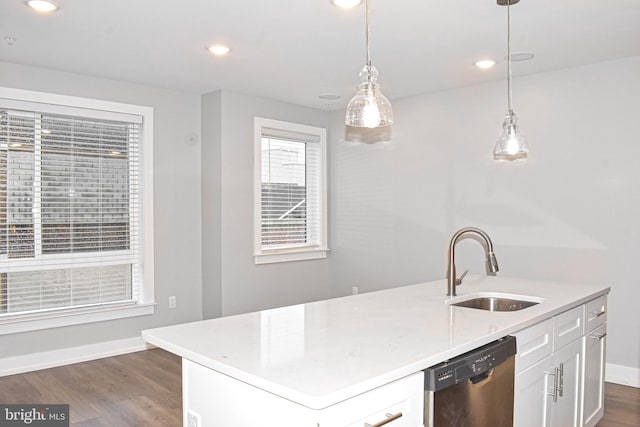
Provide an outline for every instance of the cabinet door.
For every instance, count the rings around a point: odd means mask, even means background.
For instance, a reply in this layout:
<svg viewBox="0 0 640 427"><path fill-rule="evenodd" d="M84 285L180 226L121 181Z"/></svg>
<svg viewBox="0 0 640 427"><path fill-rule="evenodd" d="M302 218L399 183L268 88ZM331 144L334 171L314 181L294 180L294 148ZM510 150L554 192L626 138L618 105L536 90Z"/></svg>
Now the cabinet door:
<svg viewBox="0 0 640 427"><path fill-rule="evenodd" d="M603 416L604 404L604 384L606 344L606 323L584 337L584 342L583 401L583 427L594 427Z"/></svg>
<svg viewBox="0 0 640 427"><path fill-rule="evenodd" d="M549 413L547 403L548 394L553 386L553 376L549 375L553 370L552 357L548 356L538 363L515 376L514 427L549 427Z"/></svg>
<svg viewBox="0 0 640 427"><path fill-rule="evenodd" d="M553 402L553 397L549 396L550 425L554 427L580 427L582 411L581 405L582 397L582 390L581 386L582 380L582 359L583 355L582 346L582 338L572 342L553 354L553 366L557 376L558 388L552 392L557 394L557 401Z"/></svg>

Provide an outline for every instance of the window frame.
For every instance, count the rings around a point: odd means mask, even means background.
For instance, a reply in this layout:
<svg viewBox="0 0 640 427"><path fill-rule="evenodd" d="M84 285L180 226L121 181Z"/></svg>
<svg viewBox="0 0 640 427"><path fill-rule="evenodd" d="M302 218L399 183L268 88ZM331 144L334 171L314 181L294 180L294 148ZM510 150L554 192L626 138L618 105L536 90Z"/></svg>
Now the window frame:
<svg viewBox="0 0 640 427"><path fill-rule="evenodd" d="M328 229L327 222L327 165L326 142L326 129L317 127L258 117L254 117L254 264L264 264L326 258L329 249L327 243ZM315 143L319 145L318 167L320 176L319 185L319 197L320 201L319 212L320 218L319 245L308 245L268 249L262 249L262 140L265 128L278 130L285 133L313 135L318 138L319 142L312 142L306 141L307 144Z"/></svg>
<svg viewBox="0 0 640 427"><path fill-rule="evenodd" d="M0 318L0 335L117 319L152 314L155 310L153 219L153 107L143 106L71 96L3 87L0 87L0 98L13 102L23 102L43 104L48 108L58 109L63 115L65 109L97 110L109 114L121 114L136 115L142 118L140 141L140 175L141 185L139 202L142 212L139 236L141 252L141 268L138 301L118 302L51 310L44 309L38 312L20 313ZM56 256L50 257L54 261Z"/></svg>

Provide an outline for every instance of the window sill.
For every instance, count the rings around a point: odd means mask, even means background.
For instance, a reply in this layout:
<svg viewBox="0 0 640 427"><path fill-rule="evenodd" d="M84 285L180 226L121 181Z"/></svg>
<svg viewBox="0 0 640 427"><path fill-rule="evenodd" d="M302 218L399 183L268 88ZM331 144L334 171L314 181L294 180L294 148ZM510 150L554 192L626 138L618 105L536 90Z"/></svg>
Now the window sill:
<svg viewBox="0 0 640 427"><path fill-rule="evenodd" d="M104 321L137 316L150 315L154 313L155 303L141 303L139 304L122 304L110 306L96 307L88 307L47 313L18 316L2 319L0 319L0 335L31 331L66 326Z"/></svg>
<svg viewBox="0 0 640 427"><path fill-rule="evenodd" d="M259 253L254 255L254 260L256 265L274 263L297 261L320 259L323 259L327 257L327 252L330 250L326 248L322 249L314 248L312 249L284 250L282 251L265 252Z"/></svg>

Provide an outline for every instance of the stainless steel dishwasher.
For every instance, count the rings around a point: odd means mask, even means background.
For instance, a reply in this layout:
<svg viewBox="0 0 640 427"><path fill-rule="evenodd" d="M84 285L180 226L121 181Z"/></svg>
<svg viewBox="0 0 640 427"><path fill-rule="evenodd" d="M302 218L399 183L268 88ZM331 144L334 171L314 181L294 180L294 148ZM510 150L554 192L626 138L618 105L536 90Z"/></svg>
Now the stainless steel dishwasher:
<svg viewBox="0 0 640 427"><path fill-rule="evenodd" d="M425 370L425 398L424 407L425 414L424 427L513 427L514 391L514 376L516 345L515 337L508 336Z"/></svg>

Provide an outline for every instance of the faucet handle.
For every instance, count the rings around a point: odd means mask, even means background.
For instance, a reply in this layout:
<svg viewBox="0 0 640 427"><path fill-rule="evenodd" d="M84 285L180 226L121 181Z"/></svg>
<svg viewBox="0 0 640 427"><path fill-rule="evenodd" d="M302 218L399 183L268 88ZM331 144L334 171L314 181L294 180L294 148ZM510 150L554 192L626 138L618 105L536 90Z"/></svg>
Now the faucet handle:
<svg viewBox="0 0 640 427"><path fill-rule="evenodd" d="M469 271L469 269L465 269L465 270L460 277L456 279L456 286L457 286L461 285L464 278L468 273Z"/></svg>

